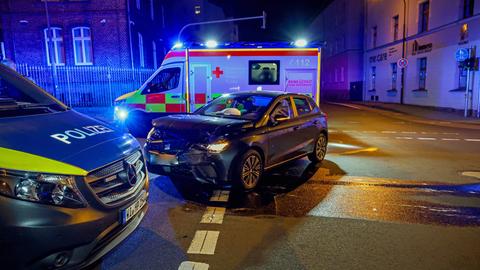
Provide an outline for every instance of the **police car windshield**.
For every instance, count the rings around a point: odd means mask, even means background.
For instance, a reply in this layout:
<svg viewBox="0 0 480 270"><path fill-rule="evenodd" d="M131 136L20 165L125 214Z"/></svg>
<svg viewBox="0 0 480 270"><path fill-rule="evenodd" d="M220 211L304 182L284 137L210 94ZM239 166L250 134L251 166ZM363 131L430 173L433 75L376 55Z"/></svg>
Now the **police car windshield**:
<svg viewBox="0 0 480 270"><path fill-rule="evenodd" d="M197 114L221 117L228 117L247 120L258 120L265 112L273 99L273 97L253 94L246 94L230 95L226 94L216 99L195 112Z"/></svg>
<svg viewBox="0 0 480 270"><path fill-rule="evenodd" d="M22 115L47 113L66 110L67 108L60 104L45 93L37 86L6 66L0 65L0 117L5 117Z"/></svg>

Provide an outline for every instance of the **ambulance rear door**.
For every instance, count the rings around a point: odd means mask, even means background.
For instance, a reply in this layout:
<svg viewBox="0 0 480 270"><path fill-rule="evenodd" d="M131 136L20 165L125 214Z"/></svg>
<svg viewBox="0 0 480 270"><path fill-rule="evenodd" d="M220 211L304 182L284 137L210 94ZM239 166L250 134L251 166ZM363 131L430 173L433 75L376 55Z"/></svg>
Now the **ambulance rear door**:
<svg viewBox="0 0 480 270"><path fill-rule="evenodd" d="M190 100L192 101L190 111L192 112L201 107L211 100L211 87L212 79L211 75L212 73L211 64L207 63L199 63L198 62L190 64L190 93L191 95Z"/></svg>
<svg viewBox="0 0 480 270"><path fill-rule="evenodd" d="M292 93L304 94L314 98L315 100L316 90L316 83L317 69L306 68L302 69L285 69L285 91Z"/></svg>

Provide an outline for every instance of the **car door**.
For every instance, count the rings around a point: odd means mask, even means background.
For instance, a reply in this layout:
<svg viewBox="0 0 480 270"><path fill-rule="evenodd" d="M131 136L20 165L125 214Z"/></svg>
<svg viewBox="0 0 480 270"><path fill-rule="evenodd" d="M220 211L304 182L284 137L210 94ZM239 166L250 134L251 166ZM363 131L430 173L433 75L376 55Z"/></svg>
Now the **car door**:
<svg viewBox="0 0 480 270"><path fill-rule="evenodd" d="M293 104L297 119L299 135L301 142L301 153L305 154L313 151L315 141L318 137L320 129L321 124L318 117L318 109L312 107L309 100L306 96L293 96Z"/></svg>
<svg viewBox="0 0 480 270"><path fill-rule="evenodd" d="M268 152L267 167L272 166L299 155L298 145L304 140L300 137L299 130L299 123L295 117L290 97L287 97L280 100L274 105L269 117L268 127L267 131L268 135Z"/></svg>

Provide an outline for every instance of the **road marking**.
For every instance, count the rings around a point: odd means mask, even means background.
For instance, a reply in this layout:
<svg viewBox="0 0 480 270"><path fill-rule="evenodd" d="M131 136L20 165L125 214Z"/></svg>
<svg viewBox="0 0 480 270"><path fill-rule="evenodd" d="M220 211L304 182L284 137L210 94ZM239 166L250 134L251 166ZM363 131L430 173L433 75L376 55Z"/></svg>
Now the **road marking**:
<svg viewBox="0 0 480 270"><path fill-rule="evenodd" d="M415 134L418 132L404 131L400 133L407 134Z"/></svg>
<svg viewBox="0 0 480 270"><path fill-rule="evenodd" d="M214 190L212 195L210 199L211 202L227 202L229 197L229 192L231 191L225 190Z"/></svg>
<svg viewBox="0 0 480 270"><path fill-rule="evenodd" d="M202 218L200 223L205 223L212 224L210 223L217 224L222 224L226 208L220 207L207 207L207 208Z"/></svg>
<svg viewBox="0 0 480 270"><path fill-rule="evenodd" d="M430 138L420 137L416 139L419 139L417 140L431 141L438 140L435 138Z"/></svg>
<svg viewBox="0 0 480 270"><path fill-rule="evenodd" d="M195 235L192 241L188 250L187 251L188 254L198 254L213 255L215 251L216 246L220 231L213 231L199 230L195 232Z"/></svg>
<svg viewBox="0 0 480 270"><path fill-rule="evenodd" d="M353 121L349 121L346 123L353 124L358 124L361 122Z"/></svg>
<svg viewBox="0 0 480 270"><path fill-rule="evenodd" d="M434 135L439 133L437 132L421 132L421 134L431 134Z"/></svg>
<svg viewBox="0 0 480 270"><path fill-rule="evenodd" d="M445 132L441 134L448 135L459 135L459 133Z"/></svg>
<svg viewBox="0 0 480 270"><path fill-rule="evenodd" d="M474 142L480 142L480 139L465 139L465 141Z"/></svg>
<svg viewBox="0 0 480 270"><path fill-rule="evenodd" d="M394 131L381 131L381 133L388 134L394 134L398 132Z"/></svg>
<svg viewBox="0 0 480 270"><path fill-rule="evenodd" d="M473 177L478 178L480 179L480 171L465 171L467 172L462 172L462 175L465 176Z"/></svg>
<svg viewBox="0 0 480 270"><path fill-rule="evenodd" d="M194 262L190 261L185 261L181 263L178 269L179 270L207 270L209 269L209 265L205 263Z"/></svg>
<svg viewBox="0 0 480 270"><path fill-rule="evenodd" d="M396 139L407 140L411 140L414 138L410 137L395 137Z"/></svg>
<svg viewBox="0 0 480 270"><path fill-rule="evenodd" d="M461 139L455 138L441 138L442 141L458 141Z"/></svg>
<svg viewBox="0 0 480 270"><path fill-rule="evenodd" d="M344 130L341 132L348 133L354 133L357 131L349 130Z"/></svg>
<svg viewBox="0 0 480 270"><path fill-rule="evenodd" d="M377 133L377 131L362 131L362 133Z"/></svg>
<svg viewBox="0 0 480 270"><path fill-rule="evenodd" d="M378 151L378 148L374 147L370 147L370 148L359 149L357 150L347 151L339 154L345 155L349 155L365 152L373 152Z"/></svg>

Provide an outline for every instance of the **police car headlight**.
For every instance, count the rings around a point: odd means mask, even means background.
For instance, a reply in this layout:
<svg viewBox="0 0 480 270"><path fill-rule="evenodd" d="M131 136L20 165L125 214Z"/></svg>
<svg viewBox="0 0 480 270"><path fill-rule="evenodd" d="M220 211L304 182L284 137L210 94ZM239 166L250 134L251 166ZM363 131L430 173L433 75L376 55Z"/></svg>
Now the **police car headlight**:
<svg viewBox="0 0 480 270"><path fill-rule="evenodd" d="M48 204L66 207L77 208L87 206L75 183L75 179L73 176L69 176L45 174L31 174L27 173L23 174L13 173L11 174L6 174L5 177L0 178L0 194L19 199L28 201Z"/></svg>

